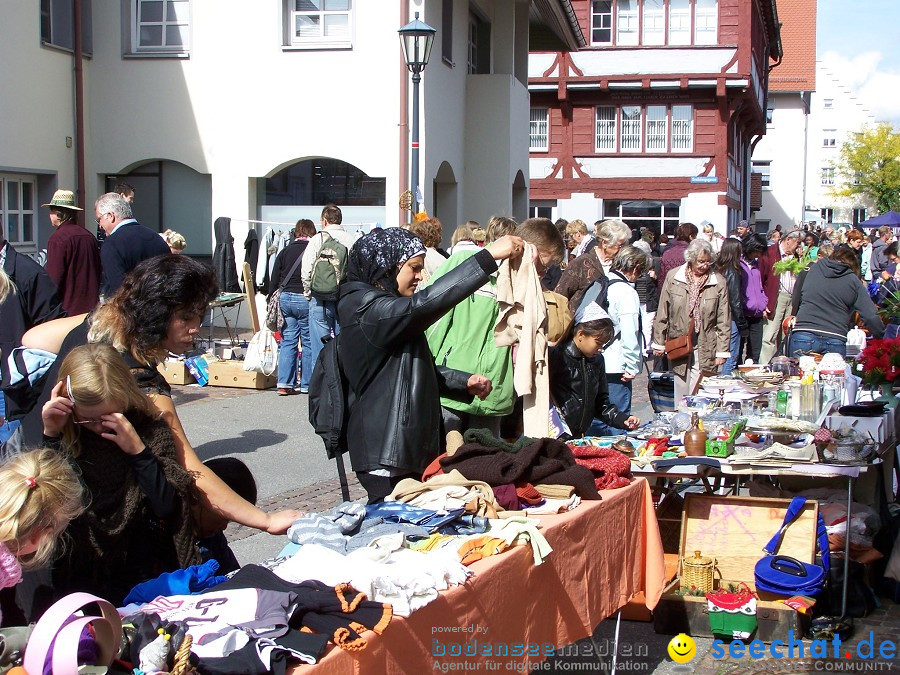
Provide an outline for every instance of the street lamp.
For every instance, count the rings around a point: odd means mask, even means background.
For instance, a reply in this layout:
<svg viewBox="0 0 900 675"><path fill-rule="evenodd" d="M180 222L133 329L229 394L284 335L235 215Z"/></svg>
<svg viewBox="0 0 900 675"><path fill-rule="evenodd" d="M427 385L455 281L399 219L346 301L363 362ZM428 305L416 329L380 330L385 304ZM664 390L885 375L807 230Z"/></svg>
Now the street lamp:
<svg viewBox="0 0 900 675"><path fill-rule="evenodd" d="M416 11L414 20L398 30L407 66L412 74L413 92L413 100L412 107L413 113L411 147L411 172L410 189L413 195L413 213L418 211L418 201L417 194L419 167L419 86L421 79L421 74L428 62L436 32L434 28L419 20L419 13Z"/></svg>

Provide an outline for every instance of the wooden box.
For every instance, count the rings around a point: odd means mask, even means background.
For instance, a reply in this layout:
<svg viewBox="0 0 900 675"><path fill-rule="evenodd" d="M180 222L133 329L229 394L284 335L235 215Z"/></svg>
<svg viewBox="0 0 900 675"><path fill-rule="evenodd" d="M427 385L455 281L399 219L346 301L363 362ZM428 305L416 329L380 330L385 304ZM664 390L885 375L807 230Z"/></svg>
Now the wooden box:
<svg viewBox="0 0 900 675"><path fill-rule="evenodd" d="M682 556L699 550L703 556L716 560L715 587L722 584L745 582L754 591L754 567L764 554L762 550L781 525L790 500L693 494L687 494L685 501L682 522L680 552ZM679 579L675 579L665 590L654 612L654 628L658 633L673 634L684 632L693 636L711 637L705 597L675 595L679 588ZM757 606L758 628L753 638L769 642L775 639L787 640L789 630L793 630L794 639L800 639L805 628L802 615L776 599L782 596L761 592ZM818 503L809 500L799 516L786 530L779 552L810 564L815 558Z"/></svg>
<svg viewBox="0 0 900 675"><path fill-rule="evenodd" d="M209 386L218 386L264 390L275 387L277 383L277 377L274 373L268 376L258 372L243 370L243 361L214 361L209 364Z"/></svg>
<svg viewBox="0 0 900 675"><path fill-rule="evenodd" d="M193 384L195 379L183 361L171 359L168 359L157 365L157 369L163 376L170 385L180 385Z"/></svg>

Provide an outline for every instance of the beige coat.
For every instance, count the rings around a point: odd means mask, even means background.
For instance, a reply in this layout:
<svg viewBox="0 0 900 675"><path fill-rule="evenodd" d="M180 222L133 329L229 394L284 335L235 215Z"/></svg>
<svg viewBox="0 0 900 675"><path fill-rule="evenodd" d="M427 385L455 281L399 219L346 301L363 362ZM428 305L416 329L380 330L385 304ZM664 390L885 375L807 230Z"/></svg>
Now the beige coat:
<svg viewBox="0 0 900 675"><path fill-rule="evenodd" d="M700 307L701 325L694 328L698 331L699 365L701 370L716 372L715 358L728 358L731 332L731 319L726 282L720 274L711 273L701 293ZM653 349L663 350L666 341L687 334L690 320L688 313L688 288L686 274L687 263L668 273L663 285L653 329ZM682 378L687 376L688 358L670 364L671 369Z"/></svg>

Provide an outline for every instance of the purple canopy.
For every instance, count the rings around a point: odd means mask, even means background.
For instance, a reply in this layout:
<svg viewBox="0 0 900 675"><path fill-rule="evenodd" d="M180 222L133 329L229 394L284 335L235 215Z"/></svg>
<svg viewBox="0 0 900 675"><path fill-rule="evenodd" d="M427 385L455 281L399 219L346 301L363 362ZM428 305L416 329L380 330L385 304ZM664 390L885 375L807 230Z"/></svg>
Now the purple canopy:
<svg viewBox="0 0 900 675"><path fill-rule="evenodd" d="M884 214L871 218L859 223L859 227L866 228L873 228L885 225L895 227L900 226L900 214L896 211L892 210Z"/></svg>

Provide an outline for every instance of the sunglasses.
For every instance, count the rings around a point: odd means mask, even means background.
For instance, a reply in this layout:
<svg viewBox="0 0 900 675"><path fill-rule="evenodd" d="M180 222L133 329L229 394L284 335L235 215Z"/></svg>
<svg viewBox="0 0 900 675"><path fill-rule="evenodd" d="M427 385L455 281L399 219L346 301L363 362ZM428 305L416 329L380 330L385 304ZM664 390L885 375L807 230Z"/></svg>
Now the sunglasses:
<svg viewBox="0 0 900 675"><path fill-rule="evenodd" d="M80 425L87 424L102 424L105 420L97 419L76 420L73 415L72 423ZM66 382L66 389L67 397L74 403L76 402L73 393L71 383L71 377L67 375Z"/></svg>

